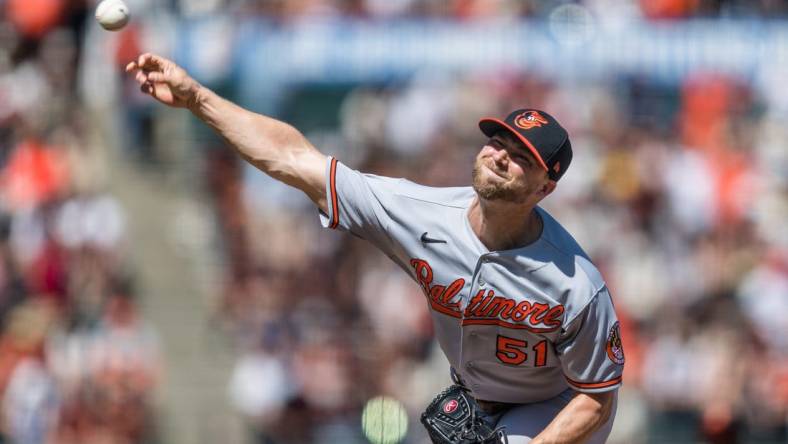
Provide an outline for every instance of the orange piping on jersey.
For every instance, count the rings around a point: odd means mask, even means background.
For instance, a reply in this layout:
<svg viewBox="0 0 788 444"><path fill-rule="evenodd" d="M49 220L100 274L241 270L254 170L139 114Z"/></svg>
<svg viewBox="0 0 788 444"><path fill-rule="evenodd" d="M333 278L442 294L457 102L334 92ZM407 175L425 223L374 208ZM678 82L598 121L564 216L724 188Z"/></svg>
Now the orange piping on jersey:
<svg viewBox="0 0 788 444"><path fill-rule="evenodd" d="M498 319L481 319L467 318L463 320L462 325L495 325L507 328L525 330L536 333L543 333L555 331L560 327L541 328L533 327L528 325L511 323Z"/></svg>
<svg viewBox="0 0 788 444"><path fill-rule="evenodd" d="M330 167L330 189L332 212L332 217L330 225L330 228L336 229L339 223L339 214L338 199L336 189L336 172L337 160L332 157Z"/></svg>
<svg viewBox="0 0 788 444"><path fill-rule="evenodd" d="M589 389L593 389L610 387L619 384L622 380L622 376L606 381L595 383L584 383L576 381L566 378L569 383L574 386L578 388Z"/></svg>

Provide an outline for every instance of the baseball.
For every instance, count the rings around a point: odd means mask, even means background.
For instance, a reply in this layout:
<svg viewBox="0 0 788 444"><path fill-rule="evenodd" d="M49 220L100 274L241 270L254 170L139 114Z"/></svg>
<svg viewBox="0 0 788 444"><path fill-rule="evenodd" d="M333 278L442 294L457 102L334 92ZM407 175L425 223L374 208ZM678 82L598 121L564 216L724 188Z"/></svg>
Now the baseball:
<svg viewBox="0 0 788 444"><path fill-rule="evenodd" d="M130 16L129 8L124 2L123 0L102 0L98 5L95 12L95 18L105 30L115 31L121 29L128 23Z"/></svg>
<svg viewBox="0 0 788 444"><path fill-rule="evenodd" d="M373 444L398 444L406 435L408 424L407 414L403 406L400 402L393 398L382 396L371 399L367 402L362 412L362 429L367 439Z"/></svg>

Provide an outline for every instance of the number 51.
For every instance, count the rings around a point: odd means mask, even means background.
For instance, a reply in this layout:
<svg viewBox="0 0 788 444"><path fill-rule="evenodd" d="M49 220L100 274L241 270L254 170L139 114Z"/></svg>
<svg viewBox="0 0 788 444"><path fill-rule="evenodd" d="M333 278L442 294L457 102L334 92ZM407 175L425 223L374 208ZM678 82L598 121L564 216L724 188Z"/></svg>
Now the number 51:
<svg viewBox="0 0 788 444"><path fill-rule="evenodd" d="M496 356L503 363L511 365L518 365L522 364L528 359L528 355L525 351L528 346L528 342L517 339L504 336L498 335L497 340L497 347ZM542 340L531 348L535 353L534 367L541 367L546 365L547 353L547 340Z"/></svg>

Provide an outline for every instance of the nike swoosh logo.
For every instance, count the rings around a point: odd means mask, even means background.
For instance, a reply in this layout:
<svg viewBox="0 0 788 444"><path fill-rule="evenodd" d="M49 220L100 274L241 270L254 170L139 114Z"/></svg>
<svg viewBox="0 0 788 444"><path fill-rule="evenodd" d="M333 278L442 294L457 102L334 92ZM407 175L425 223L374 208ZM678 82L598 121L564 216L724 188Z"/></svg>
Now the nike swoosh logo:
<svg viewBox="0 0 788 444"><path fill-rule="evenodd" d="M445 244L448 243L444 240L436 239L428 237L428 232L424 232L421 236L420 238L421 242L425 244L432 243L441 243Z"/></svg>

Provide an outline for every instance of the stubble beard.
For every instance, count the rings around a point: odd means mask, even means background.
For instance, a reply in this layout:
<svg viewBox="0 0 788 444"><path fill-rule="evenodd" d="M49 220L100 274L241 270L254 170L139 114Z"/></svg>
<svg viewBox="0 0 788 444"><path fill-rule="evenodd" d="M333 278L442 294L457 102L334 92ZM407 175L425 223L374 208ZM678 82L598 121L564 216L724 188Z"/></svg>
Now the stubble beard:
<svg viewBox="0 0 788 444"><path fill-rule="evenodd" d="M498 201L514 203L523 203L526 199L527 194L520 189L504 183L492 182L486 182L482 180L481 169L482 163L478 160L474 166L472 173L472 185L477 194L483 199L491 201Z"/></svg>

